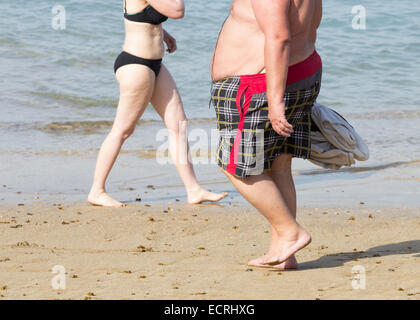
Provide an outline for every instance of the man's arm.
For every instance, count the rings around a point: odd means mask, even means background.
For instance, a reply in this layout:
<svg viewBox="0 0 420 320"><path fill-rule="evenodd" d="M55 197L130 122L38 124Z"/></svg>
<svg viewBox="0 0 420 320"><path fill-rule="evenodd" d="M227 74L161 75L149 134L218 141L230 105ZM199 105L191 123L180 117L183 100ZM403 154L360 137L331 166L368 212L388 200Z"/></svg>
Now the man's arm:
<svg viewBox="0 0 420 320"><path fill-rule="evenodd" d="M293 131L293 127L286 121L285 114L284 95L286 86L288 71L290 52L291 35L288 16L289 12L290 0L251 0L252 5L256 19L265 37L264 59L267 78L267 95L269 107L270 120L275 131L284 136L289 136Z"/></svg>

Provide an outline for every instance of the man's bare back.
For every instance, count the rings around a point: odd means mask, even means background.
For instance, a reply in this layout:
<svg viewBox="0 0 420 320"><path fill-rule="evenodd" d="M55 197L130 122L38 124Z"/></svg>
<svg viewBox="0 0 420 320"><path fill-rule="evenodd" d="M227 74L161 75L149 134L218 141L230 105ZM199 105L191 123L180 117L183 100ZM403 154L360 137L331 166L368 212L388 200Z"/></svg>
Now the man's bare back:
<svg viewBox="0 0 420 320"><path fill-rule="evenodd" d="M261 73L265 71L264 52L265 36L258 23L252 5L251 0L234 0L232 4L230 15L223 27L215 51L212 70L212 78L216 81L223 79L229 76ZM319 27L322 17L322 0L290 0L289 17L289 24L291 36L289 66L304 60L313 53L315 46L317 28Z"/></svg>

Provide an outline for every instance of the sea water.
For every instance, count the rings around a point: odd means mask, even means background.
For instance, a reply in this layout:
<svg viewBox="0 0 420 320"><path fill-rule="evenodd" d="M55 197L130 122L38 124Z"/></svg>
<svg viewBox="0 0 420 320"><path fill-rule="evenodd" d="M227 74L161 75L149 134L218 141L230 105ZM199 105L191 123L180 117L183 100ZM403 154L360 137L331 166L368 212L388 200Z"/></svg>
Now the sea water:
<svg viewBox="0 0 420 320"><path fill-rule="evenodd" d="M115 115L119 92L113 69L114 60L121 50L124 38L122 1L41 0L34 2L17 0L0 2L0 202L6 203L20 200L47 200L58 196L61 200L83 201L90 185L98 149L109 129ZM331 107L346 117L367 142L371 151L371 160L338 172L327 171L300 160L295 161L294 170L297 188L303 204L312 205L358 204L362 202L374 205L418 206L420 195L420 36L420 6L414 1L344 0L324 0L324 18L318 34L317 49L323 59L323 83L318 102ZM178 41L178 52L165 55L164 62L176 80L190 124L192 146L203 144L196 138L206 132L209 146L218 142L210 139L210 131L215 128L214 111L209 106L211 56L222 24L228 15L231 0L186 0L186 17L182 20L170 20L163 25ZM127 143L110 177L109 191L129 202L140 195L148 202L165 200L186 197L173 165L160 165L155 158L155 152L163 142L156 139L164 126L152 108L148 108L132 138ZM213 161L201 161L196 167L200 181L212 190L229 190L232 196L228 201L239 201L239 196L218 170ZM65 29L54 27L55 9L65 9ZM361 27L357 16L366 12L366 25ZM147 192L145 185L157 185L158 193ZM352 10L361 6L365 11Z"/></svg>

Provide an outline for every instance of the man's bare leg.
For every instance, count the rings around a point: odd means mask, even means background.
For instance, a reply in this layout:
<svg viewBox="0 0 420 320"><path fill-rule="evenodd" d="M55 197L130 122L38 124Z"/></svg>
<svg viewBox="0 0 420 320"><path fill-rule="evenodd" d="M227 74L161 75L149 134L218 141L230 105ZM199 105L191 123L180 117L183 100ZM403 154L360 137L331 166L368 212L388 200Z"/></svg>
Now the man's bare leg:
<svg viewBox="0 0 420 320"><path fill-rule="evenodd" d="M277 265L282 263L289 259L297 252L309 244L311 240L310 234L300 226L299 226L286 204L281 193L274 180L268 174L263 174L246 178L238 178L222 170L231 181L236 188L244 197L249 202L266 217L272 227L277 238L272 238L271 250L262 262L264 264Z"/></svg>
<svg viewBox="0 0 420 320"><path fill-rule="evenodd" d="M292 159L292 155L285 154L276 158L272 166L272 170L266 173L273 179L282 195L290 212L295 219L297 214L296 191L291 170ZM248 263L249 266L262 267L267 267L263 262L267 256L271 254L274 249L274 245L278 240L277 234L273 226L270 225L270 235L271 233L270 247L267 254L259 258L252 260ZM294 255L284 262L278 265L272 266L274 268L282 270L289 269L296 269L298 265L297 261Z"/></svg>

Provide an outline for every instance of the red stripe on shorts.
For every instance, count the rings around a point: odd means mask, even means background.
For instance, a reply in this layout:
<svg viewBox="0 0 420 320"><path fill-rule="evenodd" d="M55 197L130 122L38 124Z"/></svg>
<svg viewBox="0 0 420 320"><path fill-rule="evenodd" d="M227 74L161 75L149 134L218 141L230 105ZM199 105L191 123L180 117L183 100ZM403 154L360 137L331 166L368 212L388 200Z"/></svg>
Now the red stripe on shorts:
<svg viewBox="0 0 420 320"><path fill-rule="evenodd" d="M238 111L240 115L240 119L235 140L234 141L230 155L229 163L227 165L227 172L234 175L236 171L239 148L241 142L244 123L246 114L250 105L253 95L266 92L266 81L265 74L257 74L255 75L249 75L241 76L240 86L239 86L236 99L236 104ZM242 97L244 97L242 105L241 103Z"/></svg>
<svg viewBox="0 0 420 320"><path fill-rule="evenodd" d="M244 75L240 76L240 83L237 94L236 101L237 108L240 115L240 119L236 137L234 141L230 155L229 163L227 165L227 172L234 175L236 171L240 142L241 143L243 128L245 120L245 116L247 112L253 95L266 92L266 76L265 72L260 74L250 75ZM320 56L315 50L312 55L303 61L289 67L288 72L287 84L291 84L305 79L316 73L322 66L322 61ZM241 105L242 96L244 98L243 105Z"/></svg>

